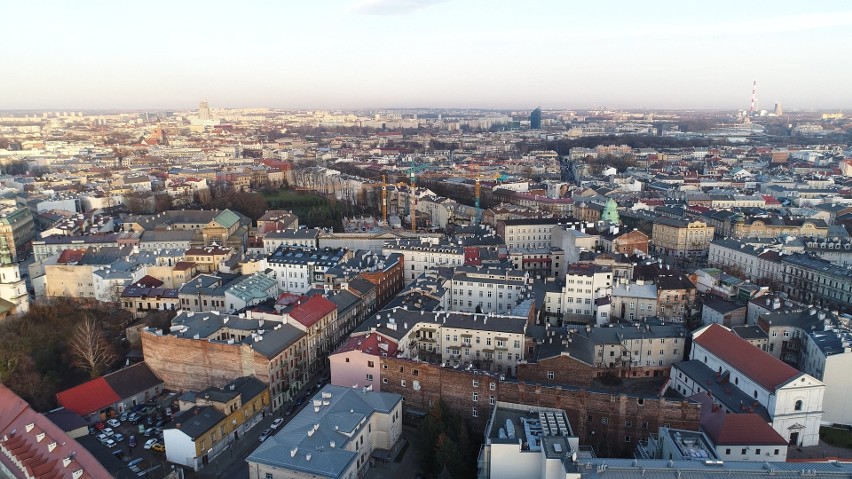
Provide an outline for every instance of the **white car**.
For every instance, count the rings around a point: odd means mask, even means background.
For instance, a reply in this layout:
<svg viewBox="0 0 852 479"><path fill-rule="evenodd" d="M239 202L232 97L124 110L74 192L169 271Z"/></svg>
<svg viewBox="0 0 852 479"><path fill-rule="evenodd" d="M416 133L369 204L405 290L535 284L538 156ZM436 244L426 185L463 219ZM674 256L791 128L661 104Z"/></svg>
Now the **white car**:
<svg viewBox="0 0 852 479"><path fill-rule="evenodd" d="M114 432L112 428L106 427L108 428L104 428L101 432L108 437L110 437L114 435Z"/></svg>
<svg viewBox="0 0 852 479"><path fill-rule="evenodd" d="M108 425L114 428L116 428L120 426L121 422L117 419L113 418L114 419L109 419L107 422Z"/></svg>
<svg viewBox="0 0 852 479"><path fill-rule="evenodd" d="M108 438L102 443L109 448L111 448L115 447L117 443L111 439L109 438Z"/></svg>
<svg viewBox="0 0 852 479"><path fill-rule="evenodd" d="M283 419L281 418L277 418L272 422L270 427L275 430L283 423Z"/></svg>
<svg viewBox="0 0 852 479"><path fill-rule="evenodd" d="M119 433L115 433L111 438L113 440L118 443L118 442L122 442L124 440L124 436L123 435Z"/></svg>
<svg viewBox="0 0 852 479"><path fill-rule="evenodd" d="M146 442L144 445L144 449L148 450L149 449L158 441L156 438L152 438L147 441Z"/></svg>

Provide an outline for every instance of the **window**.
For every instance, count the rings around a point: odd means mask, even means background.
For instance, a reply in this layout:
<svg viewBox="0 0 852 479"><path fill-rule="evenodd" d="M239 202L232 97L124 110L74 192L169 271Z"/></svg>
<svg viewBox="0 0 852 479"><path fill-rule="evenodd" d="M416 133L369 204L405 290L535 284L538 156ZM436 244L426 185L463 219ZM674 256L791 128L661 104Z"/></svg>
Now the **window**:
<svg viewBox="0 0 852 479"><path fill-rule="evenodd" d="M413 369L412 371L412 375L414 376L418 376L419 374L419 370L417 369Z"/></svg>
<svg viewBox="0 0 852 479"><path fill-rule="evenodd" d="M758 455L760 455L761 451L760 447L755 449L755 454Z"/></svg>
<svg viewBox="0 0 852 479"><path fill-rule="evenodd" d="M479 385L479 381L477 379L473 379L475 380L472 380L472 383L473 387L478 387Z"/></svg>
<svg viewBox="0 0 852 479"><path fill-rule="evenodd" d="M493 382L492 381L489 385L489 389L493 391L496 390L496 384Z"/></svg>
<svg viewBox="0 0 852 479"><path fill-rule="evenodd" d="M794 410L799 411L803 410L802 409L802 400L798 400L795 402L794 409Z"/></svg>
<svg viewBox="0 0 852 479"><path fill-rule="evenodd" d="M607 425L608 423L608 417L603 417L601 418L601 422L603 425Z"/></svg>
<svg viewBox="0 0 852 479"><path fill-rule="evenodd" d="M731 454L731 450L730 448L726 448L725 453L726 455L730 455Z"/></svg>
<svg viewBox="0 0 852 479"><path fill-rule="evenodd" d="M631 442L631 436L625 436L625 442L627 443Z"/></svg>
<svg viewBox="0 0 852 479"><path fill-rule="evenodd" d="M493 406L496 402L496 400L495 396L491 395L489 397L489 404Z"/></svg>
<svg viewBox="0 0 852 479"><path fill-rule="evenodd" d="M745 455L746 453L747 455L747 448L742 448L741 450L741 454Z"/></svg>
<svg viewBox="0 0 852 479"><path fill-rule="evenodd" d="M404 380L400 380L400 384L402 387L406 387L406 380L402 379Z"/></svg>
<svg viewBox="0 0 852 479"><path fill-rule="evenodd" d="M369 381L373 381L373 375L371 374L366 374L366 380Z"/></svg>
<svg viewBox="0 0 852 479"><path fill-rule="evenodd" d="M369 368L373 368L374 366L374 362L372 361L368 361L368 366Z"/></svg>
<svg viewBox="0 0 852 479"><path fill-rule="evenodd" d="M648 427L648 422L642 422L641 424L641 428L643 429L647 429Z"/></svg>
<svg viewBox="0 0 852 479"><path fill-rule="evenodd" d="M473 392L472 395L472 399L474 402L478 401L478 394L477 392Z"/></svg>
<svg viewBox="0 0 852 479"><path fill-rule="evenodd" d="M388 378L383 378L382 381L383 384L388 384Z"/></svg>
<svg viewBox="0 0 852 479"><path fill-rule="evenodd" d="M774 455L779 455L779 449L774 449Z"/></svg>
<svg viewBox="0 0 852 479"><path fill-rule="evenodd" d="M478 413L477 409L473 408L472 411L472 417L476 418L477 416L478 418Z"/></svg>
<svg viewBox="0 0 852 479"><path fill-rule="evenodd" d="M547 371L547 376L548 380L553 380L555 376L555 375L554 371Z"/></svg>

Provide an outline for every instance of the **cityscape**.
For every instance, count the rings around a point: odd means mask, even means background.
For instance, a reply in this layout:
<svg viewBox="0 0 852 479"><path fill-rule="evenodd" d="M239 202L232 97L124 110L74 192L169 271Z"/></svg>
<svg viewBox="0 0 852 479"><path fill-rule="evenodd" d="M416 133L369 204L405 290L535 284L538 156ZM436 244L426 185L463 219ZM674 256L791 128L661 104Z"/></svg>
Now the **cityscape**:
<svg viewBox="0 0 852 479"><path fill-rule="evenodd" d="M852 103L841 46L852 40L852 13L844 3L818 2L813 6L723 2L707 13L680 4L593 6L440 0L370 0L284 6L262 0L248 5L155 2L135 14L117 5L0 6L11 20L0 41L49 31L9 52L0 94L0 478L401 479L848 477L852 474ZM737 22L738 8L755 20Z"/></svg>

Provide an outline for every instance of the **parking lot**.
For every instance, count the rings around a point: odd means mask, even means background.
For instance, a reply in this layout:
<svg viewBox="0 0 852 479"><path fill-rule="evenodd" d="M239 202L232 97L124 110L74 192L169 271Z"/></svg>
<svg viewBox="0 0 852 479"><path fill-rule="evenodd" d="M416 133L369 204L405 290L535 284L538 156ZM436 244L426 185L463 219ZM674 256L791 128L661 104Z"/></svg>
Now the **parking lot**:
<svg viewBox="0 0 852 479"><path fill-rule="evenodd" d="M133 410L124 412L118 417L97 424L90 428L90 434L79 439L80 443L96 456L116 478L127 477L163 477L171 468L166 461L160 428L168 422L167 408L171 409L173 396L159 397L154 401L138 406ZM145 444L149 441L160 445L151 445L146 449Z"/></svg>

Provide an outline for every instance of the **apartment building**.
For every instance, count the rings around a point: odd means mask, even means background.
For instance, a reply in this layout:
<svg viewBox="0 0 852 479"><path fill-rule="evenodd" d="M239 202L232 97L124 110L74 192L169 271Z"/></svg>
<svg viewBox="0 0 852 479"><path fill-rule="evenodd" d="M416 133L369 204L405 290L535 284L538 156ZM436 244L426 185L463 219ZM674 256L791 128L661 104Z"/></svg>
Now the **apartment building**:
<svg viewBox="0 0 852 479"><path fill-rule="evenodd" d="M517 303L525 297L532 283L528 273L505 268L496 268L469 266L458 266L454 270L450 285L451 296L451 310L460 312L506 314L513 310Z"/></svg>
<svg viewBox="0 0 852 479"><path fill-rule="evenodd" d="M611 295L613 281L611 268L593 264L580 263L569 265L566 271L563 293L561 303L565 315L564 320L571 322L584 322L590 319L594 322L607 322L606 318L596 319L597 313L596 300L607 297Z"/></svg>
<svg viewBox="0 0 852 479"><path fill-rule="evenodd" d="M202 390L209 387L221 387L240 377L253 376L267 385L273 410L291 399L308 379L307 362L308 356L307 333L290 323L245 318L212 312L199 313L191 312L180 312L173 320L169 331L146 327L141 333L142 349L146 364L165 382L165 387L174 390Z"/></svg>
<svg viewBox="0 0 852 479"><path fill-rule="evenodd" d="M497 222L497 232L499 236L503 238L506 244L509 249L534 249L549 248L551 244L553 228L559 224L568 221L568 219L558 218L521 218L517 219L505 219Z"/></svg>
<svg viewBox="0 0 852 479"><path fill-rule="evenodd" d="M708 265L737 273L752 281L764 280L779 281L782 277L783 267L780 261L782 254L779 248L768 241L760 241L756 239L743 240L731 239L714 239L709 246Z"/></svg>
<svg viewBox="0 0 852 479"><path fill-rule="evenodd" d="M642 280L638 280L634 283L618 283L613 286L611 296L612 314L613 318L631 321L643 319L656 316L658 298L656 285L652 283L646 283Z"/></svg>
<svg viewBox="0 0 852 479"><path fill-rule="evenodd" d="M35 237L35 225L32 214L28 208L4 207L0 209L0 236L4 237L12 259L15 261L25 258L27 254L31 252L32 248L32 242Z"/></svg>
<svg viewBox="0 0 852 479"><path fill-rule="evenodd" d="M518 367L518 379L547 384L564 384L587 387L595 378L608 375L619 377L647 377L668 376L671 365L683 360L686 344L686 330L679 324L665 324L650 318L640 323L620 323L601 326L542 328L538 326L530 326L528 335L532 341L527 343L528 363Z"/></svg>
<svg viewBox="0 0 852 479"><path fill-rule="evenodd" d="M325 272L351 257L351 253L341 248L303 249L281 246L266 259L266 265L273 273L278 281L280 290L299 294L304 293L315 287L321 287L325 282Z"/></svg>
<svg viewBox="0 0 852 479"><path fill-rule="evenodd" d="M845 312L852 311L852 271L847 267L841 266L819 258L805 254L784 255L780 260L783 268L781 276L783 284L782 288L792 299L817 306L834 308Z"/></svg>
<svg viewBox="0 0 852 479"><path fill-rule="evenodd" d="M264 383L252 376L236 378L221 387L210 387L191 394L196 398L193 406L183 409L189 405L181 400L181 409L163 429L163 440L166 450L166 458L169 462L188 467L196 471L223 452L261 420L265 412L270 412L270 401L269 390Z"/></svg>
<svg viewBox="0 0 852 479"><path fill-rule="evenodd" d="M520 316L415 310L395 307L381 311L357 328L348 341L330 357L332 368L332 381L337 376L340 385L350 382L364 386L380 382L386 384L381 371L374 367L377 358L392 354L397 357L413 359L496 372L510 376L514 375L517 364L523 359L526 327L530 318ZM354 378L348 370L354 367L359 372Z"/></svg>
<svg viewBox="0 0 852 479"><path fill-rule="evenodd" d="M659 255L672 256L680 258L697 258L706 257L709 249L709 245L714 236L714 228L701 221L690 221L661 217L654 220L651 241L653 252Z"/></svg>
<svg viewBox="0 0 852 479"><path fill-rule="evenodd" d="M430 269L439 267L460 266L465 263L465 252L462 246L446 243L433 238L419 238L421 239L388 241L382 249L382 255L399 254L403 256L405 285L409 285L419 276Z"/></svg>
<svg viewBox="0 0 852 479"><path fill-rule="evenodd" d="M267 439L247 457L250 477L261 477L269 479L285 479L307 477L322 477L346 479L365 476L374 465L376 456L392 458L399 452L402 427L402 396L391 393L353 389L348 386L325 385L312 399L310 405L297 414L279 431Z"/></svg>
<svg viewBox="0 0 852 479"><path fill-rule="evenodd" d="M283 229L267 232L263 237L263 244L264 250L267 254L271 254L276 251L279 247L284 247L314 250L319 248L319 243L320 229Z"/></svg>

